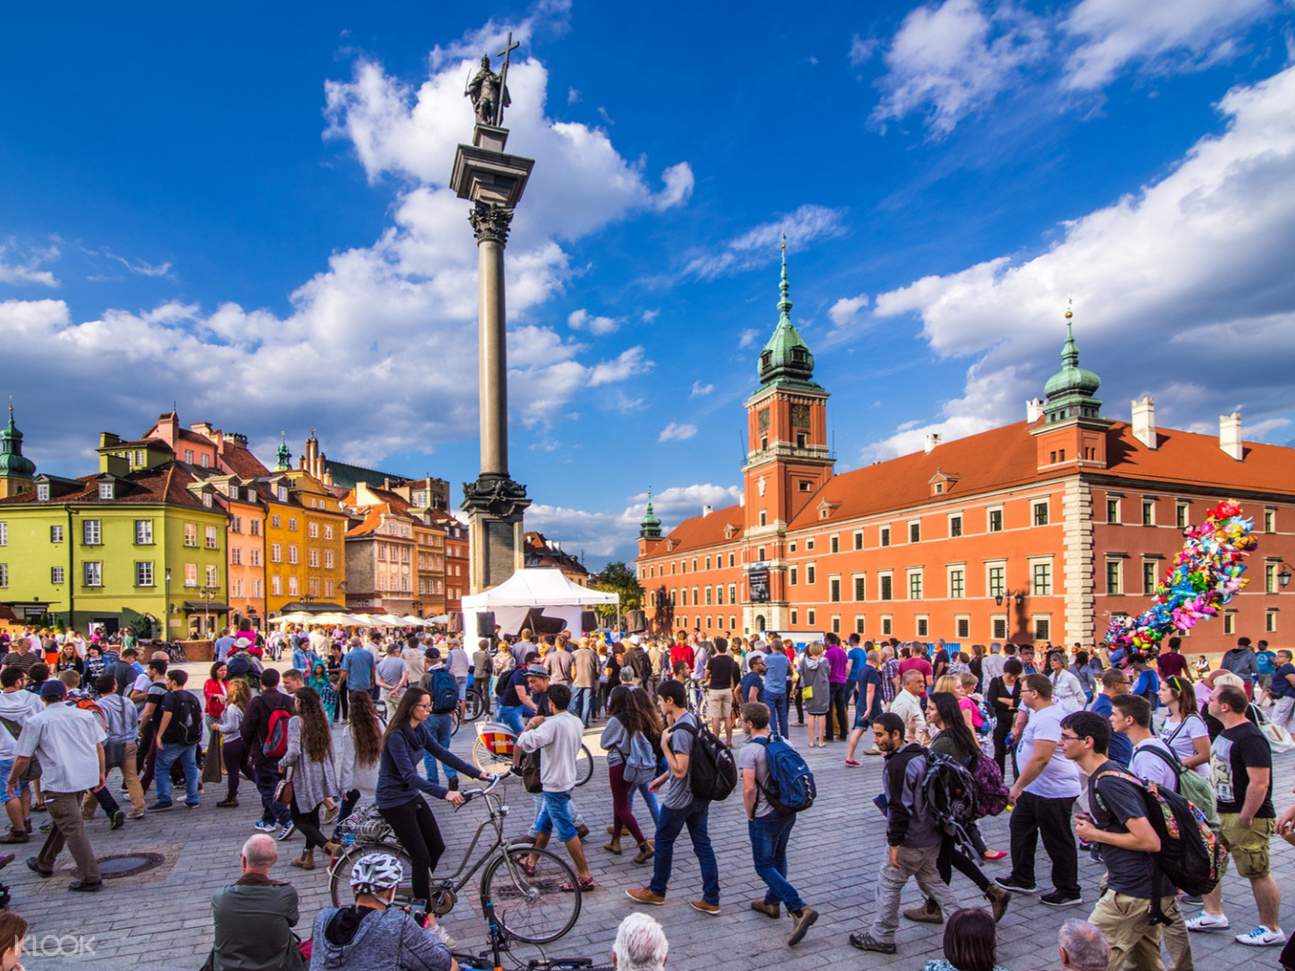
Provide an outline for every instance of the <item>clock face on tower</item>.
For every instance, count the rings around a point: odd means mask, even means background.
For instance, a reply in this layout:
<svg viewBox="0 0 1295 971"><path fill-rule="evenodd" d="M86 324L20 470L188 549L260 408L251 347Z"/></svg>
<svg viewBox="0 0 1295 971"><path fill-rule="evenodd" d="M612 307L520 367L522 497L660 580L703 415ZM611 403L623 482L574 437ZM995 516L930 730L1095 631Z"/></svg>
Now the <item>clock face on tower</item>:
<svg viewBox="0 0 1295 971"><path fill-rule="evenodd" d="M760 433L765 433L769 430L770 418L769 409L765 408L758 413L758 426Z"/></svg>
<svg viewBox="0 0 1295 971"><path fill-rule="evenodd" d="M798 428L808 428L810 424L810 410L808 405L802 403L791 405L791 422L793 427Z"/></svg>

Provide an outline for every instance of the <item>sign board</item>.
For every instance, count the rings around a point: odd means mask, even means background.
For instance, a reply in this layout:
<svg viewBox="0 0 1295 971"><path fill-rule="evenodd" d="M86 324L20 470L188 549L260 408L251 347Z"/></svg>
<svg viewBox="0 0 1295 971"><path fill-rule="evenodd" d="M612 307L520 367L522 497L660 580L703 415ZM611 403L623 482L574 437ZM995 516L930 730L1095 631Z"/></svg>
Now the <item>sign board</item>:
<svg viewBox="0 0 1295 971"><path fill-rule="evenodd" d="M748 571L748 583L750 602L755 603L767 603L770 598L770 583L769 570L765 568L755 568Z"/></svg>

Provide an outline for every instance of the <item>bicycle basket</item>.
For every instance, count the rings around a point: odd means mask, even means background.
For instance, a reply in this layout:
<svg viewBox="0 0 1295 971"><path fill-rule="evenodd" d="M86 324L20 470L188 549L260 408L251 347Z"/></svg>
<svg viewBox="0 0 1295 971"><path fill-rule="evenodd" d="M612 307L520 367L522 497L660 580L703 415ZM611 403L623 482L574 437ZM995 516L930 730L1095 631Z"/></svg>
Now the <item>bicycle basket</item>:
<svg viewBox="0 0 1295 971"><path fill-rule="evenodd" d="M487 723L478 727L478 736L491 755L496 759L511 761L513 755L516 736L508 726L498 723Z"/></svg>

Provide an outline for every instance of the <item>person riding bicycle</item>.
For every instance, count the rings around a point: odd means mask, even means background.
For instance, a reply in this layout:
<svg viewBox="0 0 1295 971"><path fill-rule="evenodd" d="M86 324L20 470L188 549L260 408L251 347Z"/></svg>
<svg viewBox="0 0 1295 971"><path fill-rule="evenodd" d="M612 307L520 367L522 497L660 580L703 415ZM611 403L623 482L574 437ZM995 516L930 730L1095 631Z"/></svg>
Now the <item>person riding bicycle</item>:
<svg viewBox="0 0 1295 971"><path fill-rule="evenodd" d="M458 971L459 966L435 928L433 916L422 926L407 911L391 907L402 877L402 864L396 857L381 852L363 855L352 867L349 880L356 899L352 906L321 908L313 926L310 971L373 971L396 968L406 971Z"/></svg>

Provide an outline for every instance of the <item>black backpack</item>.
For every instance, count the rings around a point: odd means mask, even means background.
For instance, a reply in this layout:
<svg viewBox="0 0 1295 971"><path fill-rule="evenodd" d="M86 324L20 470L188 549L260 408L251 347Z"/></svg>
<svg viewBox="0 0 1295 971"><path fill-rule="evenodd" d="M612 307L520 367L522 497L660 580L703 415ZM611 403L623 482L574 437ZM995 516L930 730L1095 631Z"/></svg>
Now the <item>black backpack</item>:
<svg viewBox="0 0 1295 971"><path fill-rule="evenodd" d="M176 706L163 737L163 742L190 745L196 744L201 740L202 709L195 697L187 690L181 689L175 692Z"/></svg>
<svg viewBox="0 0 1295 971"><path fill-rule="evenodd" d="M701 800L722 801L736 788L738 777L736 763L731 750L705 724L698 727L682 721L674 726L675 730L685 730L694 736L694 743L690 753L688 775L689 786L694 797Z"/></svg>

